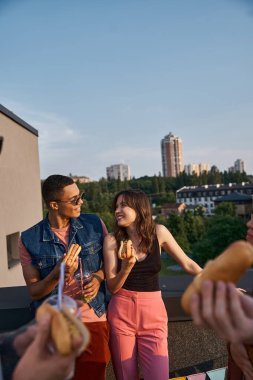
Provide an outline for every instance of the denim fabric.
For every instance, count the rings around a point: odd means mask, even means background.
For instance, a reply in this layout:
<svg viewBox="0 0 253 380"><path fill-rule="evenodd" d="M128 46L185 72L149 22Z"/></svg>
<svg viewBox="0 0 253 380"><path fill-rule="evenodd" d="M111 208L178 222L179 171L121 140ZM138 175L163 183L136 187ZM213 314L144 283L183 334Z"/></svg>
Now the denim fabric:
<svg viewBox="0 0 253 380"><path fill-rule="evenodd" d="M66 250L66 248L59 238L52 231L47 217L36 225L23 232L21 236L22 241L32 258L32 264L40 273L41 279L44 279L53 269L59 260L61 260ZM82 249L79 255L81 257L83 268L88 267L94 272L101 268L103 259L102 251L103 241L103 233L101 221L96 215L88 214L81 214L80 217L71 219L70 226L68 248L73 242L81 245ZM89 304L94 310L98 317L102 316L105 311L105 283L103 280L97 295ZM57 293L57 287L47 296ZM34 307L37 307L43 300L34 303Z"/></svg>

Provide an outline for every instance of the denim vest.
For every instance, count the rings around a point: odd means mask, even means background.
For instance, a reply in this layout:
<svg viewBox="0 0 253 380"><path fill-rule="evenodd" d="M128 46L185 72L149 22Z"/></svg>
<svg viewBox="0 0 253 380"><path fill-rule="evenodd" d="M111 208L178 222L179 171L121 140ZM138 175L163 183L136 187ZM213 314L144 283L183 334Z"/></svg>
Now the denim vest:
<svg viewBox="0 0 253 380"><path fill-rule="evenodd" d="M33 266L39 271L41 279L44 279L53 269L59 260L61 260L66 251L66 247L56 235L52 231L47 217L40 222L22 233L21 238L24 245L31 256ZM89 267L91 271L95 272L99 270L103 263L102 247L103 245L103 233L101 221L96 215L90 214L82 214L77 218L70 219L70 226L68 248L73 243L79 244L82 248L79 256L82 260L82 268ZM100 317L105 313L105 281L102 281L97 295L89 304L94 310L97 316ZM33 306L37 308L45 298L33 302ZM48 296L53 294L57 294L58 285Z"/></svg>

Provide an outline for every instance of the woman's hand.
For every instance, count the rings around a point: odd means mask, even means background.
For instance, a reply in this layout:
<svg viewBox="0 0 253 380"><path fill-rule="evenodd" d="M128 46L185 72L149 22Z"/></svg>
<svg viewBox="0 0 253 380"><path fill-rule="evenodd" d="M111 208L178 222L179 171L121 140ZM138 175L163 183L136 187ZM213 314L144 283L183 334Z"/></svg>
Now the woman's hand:
<svg viewBox="0 0 253 380"><path fill-rule="evenodd" d="M137 260L136 256L135 252L136 253L132 245L131 248L131 256L128 258L124 258L122 259L121 268L122 270L127 272L128 273L129 273L135 264Z"/></svg>

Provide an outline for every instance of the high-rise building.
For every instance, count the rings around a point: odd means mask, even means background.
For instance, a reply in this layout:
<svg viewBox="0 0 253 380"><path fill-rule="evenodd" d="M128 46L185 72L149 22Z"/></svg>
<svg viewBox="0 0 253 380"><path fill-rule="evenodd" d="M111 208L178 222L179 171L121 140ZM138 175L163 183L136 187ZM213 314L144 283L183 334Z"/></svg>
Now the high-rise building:
<svg viewBox="0 0 253 380"><path fill-rule="evenodd" d="M210 169L209 164L205 163L201 163L197 164L192 163L184 166L184 172L185 170L186 174L191 175L194 173L198 176L202 173L206 171L207 173Z"/></svg>
<svg viewBox="0 0 253 380"><path fill-rule="evenodd" d="M106 168L107 175L107 179L119 179L123 181L124 179L129 180L131 179L130 168L128 165L122 164L114 164L116 165L112 165Z"/></svg>
<svg viewBox="0 0 253 380"><path fill-rule="evenodd" d="M238 159L234 162L234 166L235 172L239 172L241 173L245 171L244 168L244 161L240 159Z"/></svg>
<svg viewBox="0 0 253 380"><path fill-rule="evenodd" d="M164 137L161 141L162 166L164 176L168 176L175 177L179 175L184 169L183 163L182 144L182 140L178 137L170 133Z"/></svg>
<svg viewBox="0 0 253 380"><path fill-rule="evenodd" d="M234 166L229 167L228 170L230 172L234 172L232 173L238 172L243 173L245 170L244 165L244 161L240 159L238 159L234 162Z"/></svg>

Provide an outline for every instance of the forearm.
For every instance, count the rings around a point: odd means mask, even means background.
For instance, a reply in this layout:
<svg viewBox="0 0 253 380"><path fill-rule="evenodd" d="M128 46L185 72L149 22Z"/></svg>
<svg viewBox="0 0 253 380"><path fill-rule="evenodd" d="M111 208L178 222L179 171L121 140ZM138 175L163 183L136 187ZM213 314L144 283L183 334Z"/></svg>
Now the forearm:
<svg viewBox="0 0 253 380"><path fill-rule="evenodd" d="M52 292L58 284L59 278L59 270L56 266L51 273L50 272L48 276L41 280L30 284L28 286L28 290L32 299L34 300L38 300L46 296Z"/></svg>
<svg viewBox="0 0 253 380"><path fill-rule="evenodd" d="M117 293L122 287L124 284L130 272L130 270L127 270L121 269L115 276L110 278L106 280L109 291L113 294Z"/></svg>
<svg viewBox="0 0 253 380"><path fill-rule="evenodd" d="M183 267L184 270L188 273L192 275L196 275L200 273L202 270L202 269L197 263L192 260L188 260L190 261L187 261Z"/></svg>
<svg viewBox="0 0 253 380"><path fill-rule="evenodd" d="M93 276L97 278L100 283L105 279L105 274L104 267L103 267L97 271L93 273Z"/></svg>

